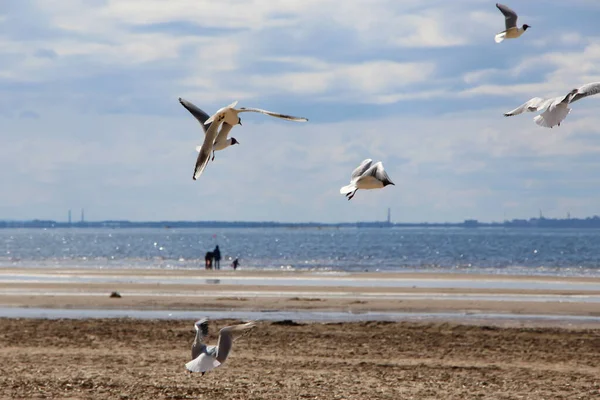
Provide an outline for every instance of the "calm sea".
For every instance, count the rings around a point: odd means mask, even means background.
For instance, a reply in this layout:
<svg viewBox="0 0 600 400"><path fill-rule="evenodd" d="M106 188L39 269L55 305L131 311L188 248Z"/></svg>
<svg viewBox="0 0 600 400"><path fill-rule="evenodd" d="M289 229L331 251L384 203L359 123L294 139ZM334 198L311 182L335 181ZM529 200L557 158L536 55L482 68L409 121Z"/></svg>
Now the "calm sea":
<svg viewBox="0 0 600 400"><path fill-rule="evenodd" d="M0 229L0 267L65 267L87 269L106 268L198 268L204 265L204 254L218 244L224 257L223 267L228 269L232 258L240 258L242 269L272 269L354 271L438 271L572 275L600 275L600 230L540 229L478 229L358 228L289 229L285 228L243 229L70 229Z"/></svg>

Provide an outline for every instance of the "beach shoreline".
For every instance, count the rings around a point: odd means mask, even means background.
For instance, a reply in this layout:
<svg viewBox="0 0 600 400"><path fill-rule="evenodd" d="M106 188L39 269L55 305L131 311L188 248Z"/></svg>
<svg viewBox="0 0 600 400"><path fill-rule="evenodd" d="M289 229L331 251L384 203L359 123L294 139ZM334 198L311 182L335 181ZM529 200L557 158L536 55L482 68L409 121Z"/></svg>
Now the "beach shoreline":
<svg viewBox="0 0 600 400"><path fill-rule="evenodd" d="M570 277L497 276L438 274L323 274L290 272L151 270L76 270L66 269L0 269L0 394L0 398L129 399L298 399L347 400L419 398L430 399L597 398L600 393L600 281ZM224 365L203 377L189 374L183 366L189 360L194 320L211 315L209 344L216 343L218 326L256 318L258 327L235 343L233 353ZM101 317L111 310L122 317ZM1 317L9 309L11 317Z"/></svg>
<svg viewBox="0 0 600 400"><path fill-rule="evenodd" d="M74 270L68 269L0 269L0 307L67 309L191 310L282 311L309 311L362 313L375 312L428 314L432 313L477 314L556 315L600 317L600 278L491 275L467 275L418 273L361 273L323 274L303 272L151 270ZM118 292L121 297L108 297L113 292Z"/></svg>

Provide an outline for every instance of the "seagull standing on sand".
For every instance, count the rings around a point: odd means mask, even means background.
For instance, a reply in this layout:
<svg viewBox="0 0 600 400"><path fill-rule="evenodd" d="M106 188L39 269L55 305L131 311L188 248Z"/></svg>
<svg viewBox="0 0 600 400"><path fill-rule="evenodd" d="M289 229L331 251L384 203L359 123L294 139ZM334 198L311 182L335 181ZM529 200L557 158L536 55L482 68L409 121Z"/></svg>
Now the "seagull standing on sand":
<svg viewBox="0 0 600 400"><path fill-rule="evenodd" d="M365 159L352 173L349 185L345 186L340 189L340 193L346 195L349 201L353 198L358 189L381 189L388 185L395 185L390 179L384 169L382 162L378 162L372 165L372 159Z"/></svg>
<svg viewBox="0 0 600 400"><path fill-rule="evenodd" d="M223 364L227 358L231 350L233 343L233 332L248 330L255 326L254 322L224 327L219 332L219 336L217 346L205 346L204 341L205 337L208 336L208 318L204 318L196 322L194 325L196 332L195 340L192 346L192 361L186 363L186 368L191 372L201 372L203 376L207 372Z"/></svg>
<svg viewBox="0 0 600 400"><path fill-rule="evenodd" d="M546 99L535 97L531 99L517 108L504 114L505 117L518 115L524 112L534 112L544 110L542 113L534 118L535 123L540 126L550 128L556 125L560 126L561 122L567 117L571 110L568 105L583 98L600 93L600 82L595 82L584 85L579 88L571 90L567 95Z"/></svg>
<svg viewBox="0 0 600 400"><path fill-rule="evenodd" d="M525 24L520 28L517 27L517 22L518 16L513 10L506 6L498 3L496 3L496 7L500 10L505 17L505 26L506 30L495 35L495 42L498 43L502 42L505 39L512 39L520 37L530 26Z"/></svg>
<svg viewBox="0 0 600 400"><path fill-rule="evenodd" d="M220 151L232 145L239 144L239 142L233 137L229 138L227 137L233 126L225 123L224 122L218 134L213 145L213 155L212 160L214 160L214 151ZM179 98L179 102L200 122L205 134L210 127L210 123L206 126L205 123L210 117L204 111L185 99ZM196 151L200 152L202 146L197 146Z"/></svg>

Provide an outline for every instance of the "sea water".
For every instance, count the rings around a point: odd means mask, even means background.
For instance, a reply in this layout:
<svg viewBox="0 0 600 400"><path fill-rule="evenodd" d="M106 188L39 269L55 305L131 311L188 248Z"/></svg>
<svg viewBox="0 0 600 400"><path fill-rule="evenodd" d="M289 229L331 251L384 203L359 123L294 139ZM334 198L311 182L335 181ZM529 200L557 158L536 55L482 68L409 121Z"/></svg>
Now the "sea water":
<svg viewBox="0 0 600 400"><path fill-rule="evenodd" d="M193 228L138 228L126 229L94 228L22 229L0 229L0 267L70 268L81 269L112 268L195 269L204 267L204 255L218 244L223 255L222 268L228 269L232 259L239 258L242 270L309 270L316 271L457 272L510 274L579 275L600 276L600 230L587 229L423 228L229 228L215 229Z"/></svg>

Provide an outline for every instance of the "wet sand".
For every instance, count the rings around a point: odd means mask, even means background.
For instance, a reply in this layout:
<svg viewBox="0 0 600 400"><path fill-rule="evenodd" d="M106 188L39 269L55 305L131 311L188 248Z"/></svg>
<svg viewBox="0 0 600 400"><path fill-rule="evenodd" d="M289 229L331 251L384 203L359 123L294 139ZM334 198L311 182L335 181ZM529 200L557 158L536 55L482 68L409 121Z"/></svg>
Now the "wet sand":
<svg viewBox="0 0 600 400"><path fill-rule="evenodd" d="M189 359L193 332L192 321L112 319L56 320L0 319L0 398L123 399L357 399L600 399L600 330L544 328L504 328L484 326L467 326L448 323L369 322L363 323L306 324L259 322L256 328L236 342L232 354L224 365L204 376L187 374L184 365ZM209 342L214 342L216 329L228 321L212 321Z"/></svg>
<svg viewBox="0 0 600 400"><path fill-rule="evenodd" d="M349 274L321 274L292 272L160 270L124 270L12 269L0 269L0 307L29 307L87 309L186 310L237 310L260 311L295 310L360 312L411 312L426 313L441 312L600 316L600 278L582 277L556 277L413 273L379 274L375 273ZM369 279L404 279L433 280L444 283L442 287L385 287L369 286ZM511 283L567 283L576 289L557 290L550 285L543 289L511 289ZM330 286L280 285L273 278L285 278L303 280L317 280L321 277L332 282ZM473 288L452 286L460 279L476 282L506 282L502 288ZM78 282L75 278L82 276L104 278L129 276L138 278L119 282ZM169 279L182 278L175 283L165 284L144 282L148 277ZM245 278L248 282L243 285L228 284L224 277ZM365 282L364 286L343 286L341 281L350 279ZM74 277L73 281L65 282L43 281L57 276ZM8 276L29 274L26 279L11 281ZM120 292L122 298L110 298L109 294L114 291ZM207 278L189 283L186 278ZM575 287L587 285L584 291ZM251 283L263 279L260 285ZM595 302L588 300L595 296Z"/></svg>

